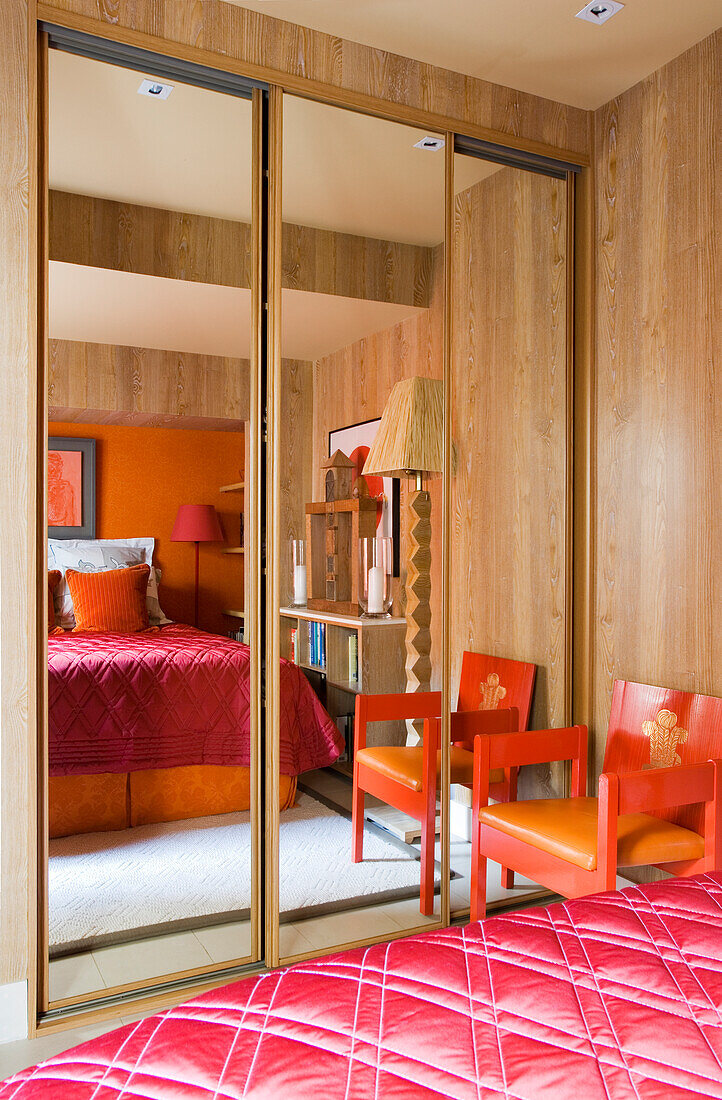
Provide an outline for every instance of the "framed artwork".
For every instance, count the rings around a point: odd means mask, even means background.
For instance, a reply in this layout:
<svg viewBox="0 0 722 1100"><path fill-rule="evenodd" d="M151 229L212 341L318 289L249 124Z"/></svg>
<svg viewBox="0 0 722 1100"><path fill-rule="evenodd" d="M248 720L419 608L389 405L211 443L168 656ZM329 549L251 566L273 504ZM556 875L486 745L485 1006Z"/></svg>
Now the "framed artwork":
<svg viewBox="0 0 722 1100"><path fill-rule="evenodd" d="M393 577L400 576L400 482L398 478L383 477L371 475L366 477L370 496L377 500L377 530L380 535L392 538L393 563ZM341 450L354 464L354 479L361 475L364 463L375 438L381 419L377 418L329 431L329 459L336 450Z"/></svg>
<svg viewBox="0 0 722 1100"><path fill-rule="evenodd" d="M95 538L95 490L96 486L95 439L50 437L48 441L48 507L47 520L49 536L55 538Z"/></svg>

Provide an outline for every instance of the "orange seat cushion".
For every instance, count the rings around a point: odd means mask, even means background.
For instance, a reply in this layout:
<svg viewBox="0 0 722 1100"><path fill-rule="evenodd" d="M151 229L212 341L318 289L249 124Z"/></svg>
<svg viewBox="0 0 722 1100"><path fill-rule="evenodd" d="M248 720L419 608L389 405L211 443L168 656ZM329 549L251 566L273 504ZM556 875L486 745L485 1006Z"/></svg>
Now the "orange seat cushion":
<svg viewBox="0 0 722 1100"><path fill-rule="evenodd" d="M361 749L356 754L356 759L370 769L417 792L422 790L423 746L384 746ZM471 786L473 778L473 753L457 746L451 746L451 783ZM490 772L490 783L496 783L504 780L504 770L498 769ZM437 777L440 773L441 765L441 754L437 751Z"/></svg>
<svg viewBox="0 0 722 1100"><path fill-rule="evenodd" d="M597 841L598 799L591 796L565 799L544 799L507 803L481 808L478 819L484 824L586 870L595 870L597 866ZM638 866L700 858L704 855L704 840L700 835L660 818L642 812L618 817L618 865L623 867Z"/></svg>
<svg viewBox="0 0 722 1100"><path fill-rule="evenodd" d="M85 573L70 569L66 570L66 579L72 601L77 631L137 632L148 628L147 591L150 567L145 563L122 569L108 570L96 573Z"/></svg>

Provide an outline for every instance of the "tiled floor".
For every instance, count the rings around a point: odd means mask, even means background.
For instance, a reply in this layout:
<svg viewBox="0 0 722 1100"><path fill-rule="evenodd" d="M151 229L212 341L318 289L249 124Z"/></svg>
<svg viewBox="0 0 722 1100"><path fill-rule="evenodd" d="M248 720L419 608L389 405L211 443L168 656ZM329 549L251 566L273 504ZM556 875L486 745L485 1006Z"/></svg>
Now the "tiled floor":
<svg viewBox="0 0 722 1100"><path fill-rule="evenodd" d="M183 970L242 959L250 955L250 922L242 921L145 939L97 949L93 951L50 961L50 1001L80 996L116 986L151 979Z"/></svg>

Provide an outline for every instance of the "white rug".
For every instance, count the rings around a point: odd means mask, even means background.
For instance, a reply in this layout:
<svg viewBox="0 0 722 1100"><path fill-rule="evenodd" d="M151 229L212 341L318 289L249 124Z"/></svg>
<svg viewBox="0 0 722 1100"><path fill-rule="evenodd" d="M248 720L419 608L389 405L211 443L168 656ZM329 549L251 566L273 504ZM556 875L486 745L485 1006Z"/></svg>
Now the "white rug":
<svg viewBox="0 0 722 1100"><path fill-rule="evenodd" d="M210 922L216 917L238 917L250 908L250 816L248 812L140 827L116 832L83 834L50 841L49 878L50 947L58 954L83 947L87 949L145 933ZM373 896L381 900L414 895L419 890L420 866L412 851L388 841L366 827L363 864L351 863L351 821L301 792L296 806L280 815L280 907L289 920L302 910L305 916L338 908L339 904Z"/></svg>

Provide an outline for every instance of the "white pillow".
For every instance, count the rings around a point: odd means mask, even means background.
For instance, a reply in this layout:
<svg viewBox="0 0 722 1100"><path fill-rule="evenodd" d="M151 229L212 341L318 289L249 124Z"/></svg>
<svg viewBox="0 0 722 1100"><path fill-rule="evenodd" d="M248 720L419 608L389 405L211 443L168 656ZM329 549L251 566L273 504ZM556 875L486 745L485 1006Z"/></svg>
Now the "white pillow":
<svg viewBox="0 0 722 1100"><path fill-rule="evenodd" d="M165 616L159 604L158 585L159 570L152 568L154 545L153 537L119 540L75 540L48 539L48 569L59 569L64 577L55 590L54 599L57 623L65 629L72 629L75 625L72 601L65 577L66 570L70 568L81 572L99 572L144 563L151 566L147 592L147 605L150 625L157 626L166 625L172 621Z"/></svg>

